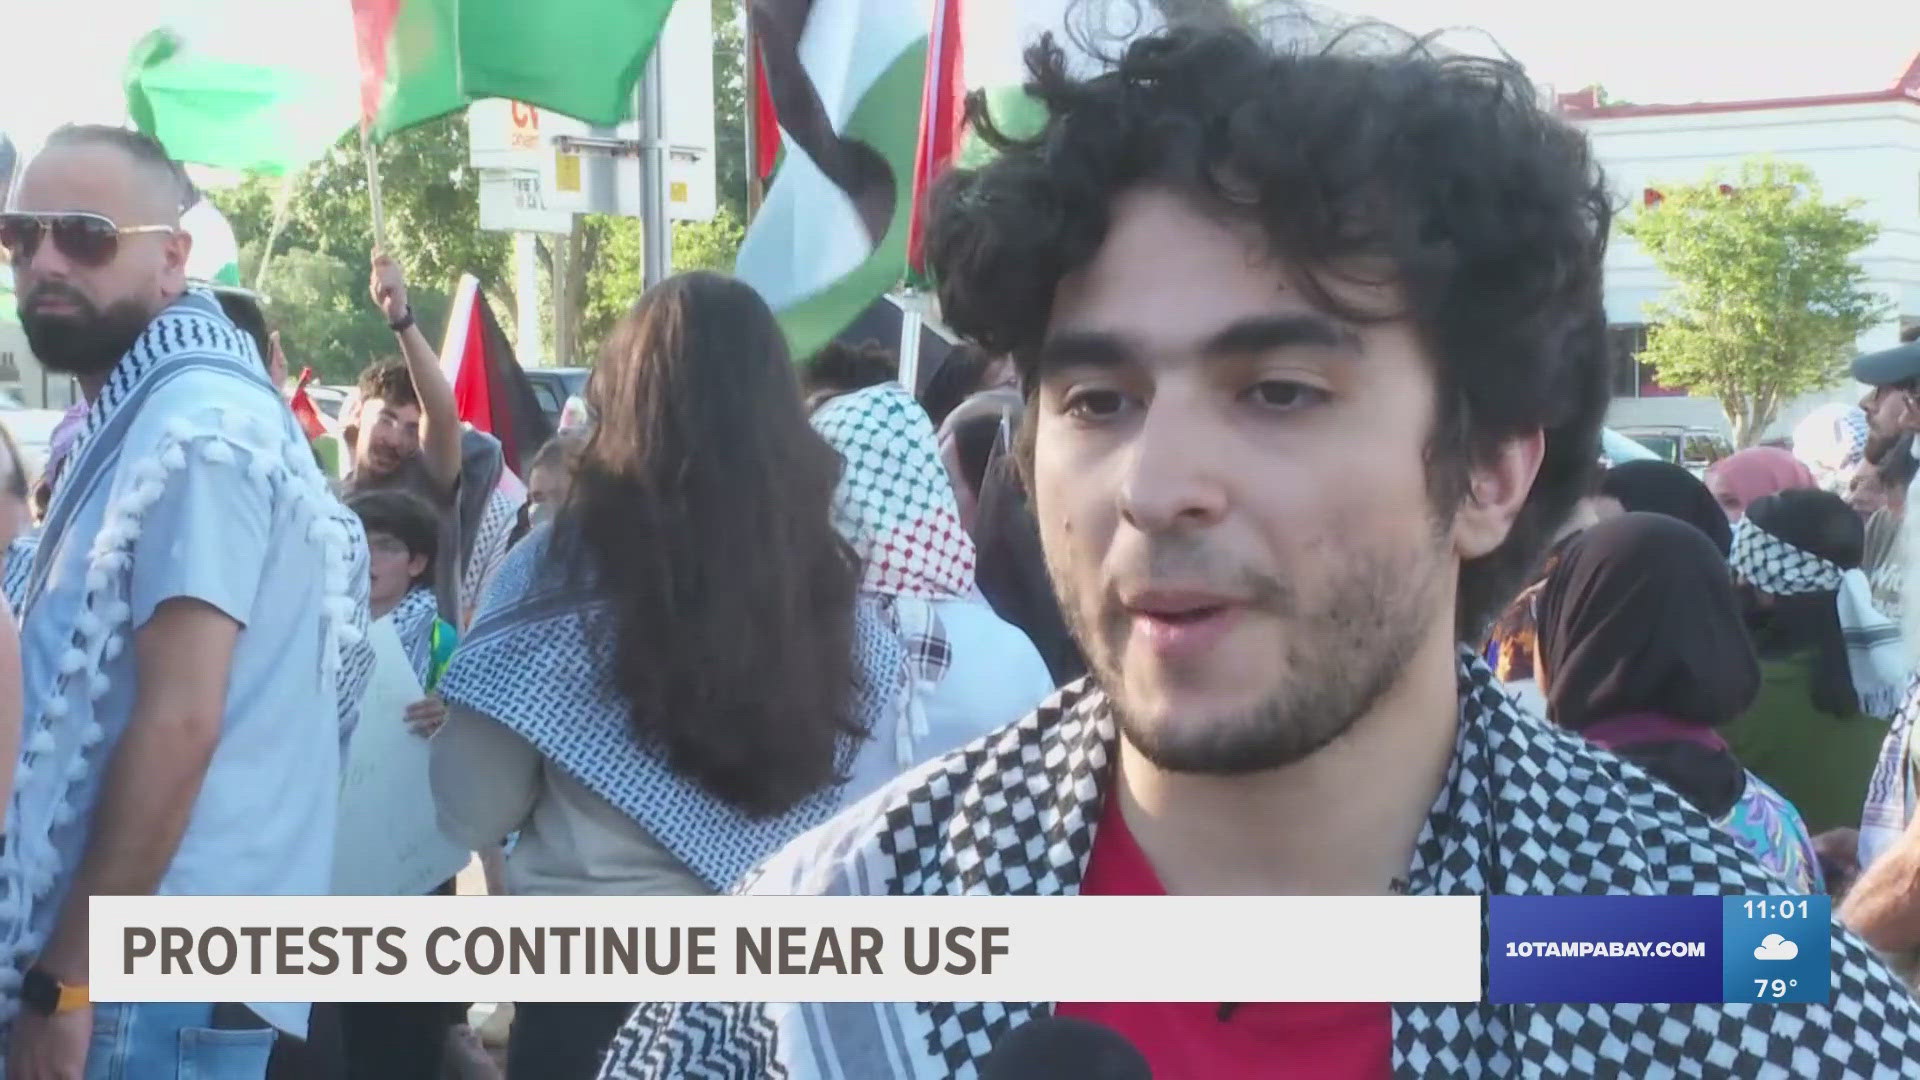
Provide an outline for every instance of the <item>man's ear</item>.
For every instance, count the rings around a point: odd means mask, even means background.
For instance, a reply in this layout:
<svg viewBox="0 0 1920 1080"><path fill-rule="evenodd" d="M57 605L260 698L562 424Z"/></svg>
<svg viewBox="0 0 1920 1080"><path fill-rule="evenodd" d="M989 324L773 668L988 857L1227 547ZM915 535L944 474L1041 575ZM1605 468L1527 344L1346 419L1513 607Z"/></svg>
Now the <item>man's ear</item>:
<svg viewBox="0 0 1920 1080"><path fill-rule="evenodd" d="M1489 554L1504 542L1533 485L1544 454L1544 431L1536 429L1503 441L1493 453L1470 464L1467 495L1455 513L1452 528L1454 549L1463 562Z"/></svg>
<svg viewBox="0 0 1920 1080"><path fill-rule="evenodd" d="M165 237L163 271L165 288L172 294L184 291L186 283L186 269L193 245L193 237L187 232L176 232Z"/></svg>
<svg viewBox="0 0 1920 1080"><path fill-rule="evenodd" d="M408 566L408 577L410 581L418 581L427 570L430 563L429 557L421 554L414 554L409 557Z"/></svg>

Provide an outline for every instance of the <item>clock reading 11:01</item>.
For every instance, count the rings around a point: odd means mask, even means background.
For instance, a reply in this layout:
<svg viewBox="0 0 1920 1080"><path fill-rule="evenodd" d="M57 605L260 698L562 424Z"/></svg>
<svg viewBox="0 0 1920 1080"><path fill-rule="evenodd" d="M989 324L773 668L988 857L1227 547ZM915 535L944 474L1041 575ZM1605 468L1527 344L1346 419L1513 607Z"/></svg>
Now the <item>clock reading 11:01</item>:
<svg viewBox="0 0 1920 1080"><path fill-rule="evenodd" d="M1804 919L1810 916L1808 901L1803 898L1772 901L1765 899L1748 899L1743 902L1746 917L1750 919L1788 919L1793 918Z"/></svg>

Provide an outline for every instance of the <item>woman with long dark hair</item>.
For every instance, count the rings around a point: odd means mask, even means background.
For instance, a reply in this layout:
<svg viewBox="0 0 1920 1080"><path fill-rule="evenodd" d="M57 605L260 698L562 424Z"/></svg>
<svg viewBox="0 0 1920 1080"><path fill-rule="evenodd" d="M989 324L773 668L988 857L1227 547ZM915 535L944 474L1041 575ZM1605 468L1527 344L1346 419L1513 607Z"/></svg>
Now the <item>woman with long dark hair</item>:
<svg viewBox="0 0 1920 1080"><path fill-rule="evenodd" d="M1716 729L1746 711L1760 688L1761 674L1721 552L1697 527L1665 514L1631 512L1604 520L1569 541L1538 595L1538 673L1552 721L1628 759L1660 779L1734 838L1794 892L1820 892L1820 868L1810 837L1795 808L1764 782L1750 774Z"/></svg>
<svg viewBox="0 0 1920 1080"><path fill-rule="evenodd" d="M831 813L860 740L889 702L902 658L897 638L856 615L857 559L830 519L841 459L809 424L782 335L765 303L745 284L709 274L686 274L650 290L614 330L588 390L595 422L553 522L536 528L509 556L441 686L450 716L432 744L432 780L443 832L480 850L518 832L505 866L508 891L518 894L706 894L724 889L758 860ZM591 1075L627 1006L522 1004L510 1039L510 1074L565 1079Z"/></svg>
<svg viewBox="0 0 1920 1080"><path fill-rule="evenodd" d="M1896 626L1872 605L1870 585L1861 571L1865 527L1841 497L1818 489L1792 489L1755 500L1735 528L1730 566L1746 593L1749 626L1762 663L1763 686L1752 708L1726 732L1739 759L1795 803L1815 832L1857 825L1874 762L1911 668Z"/></svg>

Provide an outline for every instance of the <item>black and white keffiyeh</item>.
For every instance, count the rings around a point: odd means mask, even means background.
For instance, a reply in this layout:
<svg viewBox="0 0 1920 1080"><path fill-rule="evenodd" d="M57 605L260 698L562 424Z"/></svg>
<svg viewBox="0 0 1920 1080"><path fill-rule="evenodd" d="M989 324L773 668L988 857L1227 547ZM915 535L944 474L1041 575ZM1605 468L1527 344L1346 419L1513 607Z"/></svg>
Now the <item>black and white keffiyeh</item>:
<svg viewBox="0 0 1920 1080"><path fill-rule="evenodd" d="M1459 674L1460 715L1454 758L1417 842L1406 891L1414 895L1768 895L1787 888L1699 811L1635 766L1520 710L1482 661L1463 654ZM1108 789L1118 730L1105 696L1085 680L1061 690L1027 718L930 763L788 846L739 890L758 895L1073 895L1079 892ZM1392 1070L1395 1078L1612 1076L1789 1080L1910 1076L1920 1055L1920 1006L1873 951L1836 921L1831 928L1831 1004L1394 1004L1392 1008ZM603 1067L602 1080L744 1080L748 1078L972 1078L996 1042L1018 1025L1053 1012L1052 1002L756 1003L657 1003L640 1004L615 1041Z"/></svg>
<svg viewBox="0 0 1920 1080"><path fill-rule="evenodd" d="M1870 578L1860 568L1844 569L1833 562L1774 536L1748 518L1736 524L1729 561L1732 571L1759 590L1775 597L1834 592L1854 689L1863 713L1890 719L1900 706L1912 668L1898 626L1874 606Z"/></svg>
<svg viewBox="0 0 1920 1080"><path fill-rule="evenodd" d="M478 616L456 650L438 689L445 701L477 711L512 730L560 768L646 829L679 860L716 890L725 889L760 860L802 832L827 820L841 805L842 793L832 788L817 792L778 816L753 818L672 768L662 747L647 744L635 733L629 702L614 684L612 643L593 626L608 602L543 571L552 525L541 525L509 552L493 578ZM861 605L855 617L856 719L862 731L874 730L895 706L895 674L907 660L903 645L871 605ZM843 751L843 771L852 764L861 740L849 739Z"/></svg>

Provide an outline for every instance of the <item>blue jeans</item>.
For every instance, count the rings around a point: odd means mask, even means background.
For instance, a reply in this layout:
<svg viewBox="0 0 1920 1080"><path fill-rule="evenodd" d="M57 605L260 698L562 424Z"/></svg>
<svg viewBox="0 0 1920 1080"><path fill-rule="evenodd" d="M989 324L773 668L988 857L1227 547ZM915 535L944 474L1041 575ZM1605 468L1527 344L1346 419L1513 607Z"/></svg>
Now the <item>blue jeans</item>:
<svg viewBox="0 0 1920 1080"><path fill-rule="evenodd" d="M86 1080L263 1080L276 1035L262 1020L258 1028L216 1029L212 1025L212 1004L163 1003L94 1004L94 1027L86 1068Z"/></svg>

